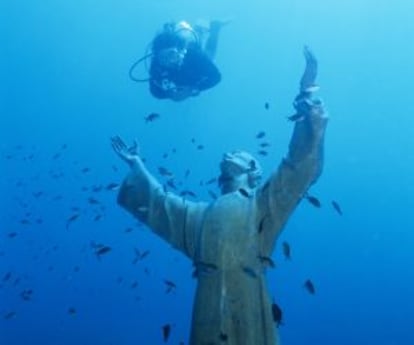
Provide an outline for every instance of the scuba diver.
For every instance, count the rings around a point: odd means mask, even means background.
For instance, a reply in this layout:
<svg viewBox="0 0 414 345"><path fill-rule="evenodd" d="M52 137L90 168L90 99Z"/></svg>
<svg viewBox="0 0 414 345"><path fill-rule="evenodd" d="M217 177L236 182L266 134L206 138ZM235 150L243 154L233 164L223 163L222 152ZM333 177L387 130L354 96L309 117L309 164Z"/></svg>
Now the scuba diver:
<svg viewBox="0 0 414 345"><path fill-rule="evenodd" d="M132 80L141 82L148 81L151 94L158 99L170 99L176 101L181 101L189 97L196 96L202 91L212 88L220 82L221 78L221 74L213 61L217 47L219 33L223 25L227 24L227 22L215 20L210 22L208 28L198 25L192 27L187 21L173 22L164 24L163 30L153 39L151 46L151 52L136 62L130 69L130 76ZM133 73L136 66L150 57L149 79L139 79L135 77Z"/></svg>
<svg viewBox="0 0 414 345"><path fill-rule="evenodd" d="M112 149L131 169L119 190L118 204L146 225L156 234L192 260L195 268L194 275L197 281L189 345L219 344L234 345L280 345L272 313L272 304L265 274L277 241L286 223L302 199L306 197L307 191L317 180L322 172L325 131L328 119L321 101L312 97L317 88L315 81L317 70L317 60L309 49L305 47L306 68L301 80L299 94L293 103L297 114L287 156L262 185L262 170L258 161L245 151L235 151L225 154L220 165L219 187L222 195L210 203L200 201L194 202L166 190L147 169L138 152L138 146L136 142L130 147L118 136L112 138Z"/></svg>

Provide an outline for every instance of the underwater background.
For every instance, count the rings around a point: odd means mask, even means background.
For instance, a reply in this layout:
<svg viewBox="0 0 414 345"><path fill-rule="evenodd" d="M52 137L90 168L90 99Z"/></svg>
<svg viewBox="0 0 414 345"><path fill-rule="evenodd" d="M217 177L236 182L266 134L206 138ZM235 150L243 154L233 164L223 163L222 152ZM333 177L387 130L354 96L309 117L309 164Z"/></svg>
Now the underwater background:
<svg viewBox="0 0 414 345"><path fill-rule="evenodd" d="M287 149L293 125L285 118L293 113L292 105L304 67L302 48L307 43L318 57L320 93L330 117L326 140L324 173L309 192L321 201L320 209L303 200L289 221L272 255L277 267L266 273L271 293L283 312L283 323L279 328L282 344L355 345L364 344L387 345L414 344L413 324L414 316L413 222L414 168L414 104L412 100L414 49L414 5L411 1L361 0L335 1L275 0L241 1L230 0L178 1L86 0L0 1L0 169L0 345L54 344L151 345L163 344L162 325L172 325L168 344L187 344L195 283L190 262L116 205L117 186L129 170L111 150L109 138L117 133L130 143L136 137L149 169L164 183L158 167L173 171L178 191L191 190L198 200L209 200L218 187L204 183L219 174L218 164L224 152L240 148L256 154L263 166L265 178L276 169ZM136 84L127 77L130 66L144 54L154 35L166 21L185 19L189 21L230 18L232 22L222 30L216 61L223 77L220 85L182 103L152 99L146 84ZM292 261L284 260L281 245L285 241L291 245ZM271 144L266 156L257 153L263 140ZM308 278L315 284L315 294L310 294L303 285ZM103 255L95 255L102 244L112 249ZM161 115L153 122L144 121L151 112ZM332 200L340 204L342 216L332 206ZM255 136L263 130L267 134L260 142ZM142 64L137 71L145 76L146 70ZM169 290L167 282L177 285Z"/></svg>

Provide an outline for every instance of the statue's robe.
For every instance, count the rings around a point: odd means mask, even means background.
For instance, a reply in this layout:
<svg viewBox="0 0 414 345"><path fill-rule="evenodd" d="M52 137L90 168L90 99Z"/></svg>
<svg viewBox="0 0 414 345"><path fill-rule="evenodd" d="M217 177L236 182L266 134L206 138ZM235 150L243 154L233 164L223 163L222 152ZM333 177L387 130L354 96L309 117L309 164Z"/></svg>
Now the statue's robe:
<svg viewBox="0 0 414 345"><path fill-rule="evenodd" d="M264 185L253 191L247 197L245 191L237 191L223 195L212 203L194 202L165 191L139 160L133 165L131 171L122 184L118 198L119 204L148 226L157 234L191 259L196 269L197 286L193 310L192 325L190 340L190 345L274 345L278 343L275 325L272 318L271 301L265 278L265 270L277 239L287 220L310 186L319 176L322 170L324 134L327 120L322 114L307 114L302 121L296 122L287 157L283 159L277 171L271 175Z"/></svg>

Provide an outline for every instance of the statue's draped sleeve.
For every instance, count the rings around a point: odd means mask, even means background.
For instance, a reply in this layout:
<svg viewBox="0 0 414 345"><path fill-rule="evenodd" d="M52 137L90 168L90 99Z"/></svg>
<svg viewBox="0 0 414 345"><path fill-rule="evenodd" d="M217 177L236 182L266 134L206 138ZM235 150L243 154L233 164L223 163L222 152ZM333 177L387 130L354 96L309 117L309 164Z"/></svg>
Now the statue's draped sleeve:
<svg viewBox="0 0 414 345"><path fill-rule="evenodd" d="M327 118L321 105L315 105L308 113L304 114L302 120L296 122L286 158L284 158L278 168L270 177L257 193L258 211L258 220L257 218L258 230L262 237L262 250L265 255L271 255L277 238L291 214L302 198L306 195L307 191L312 184L316 182L322 171L323 161L323 152L324 136L327 123Z"/></svg>
<svg viewBox="0 0 414 345"><path fill-rule="evenodd" d="M132 165L131 170L123 182L118 195L118 203L140 221L147 225L151 230L190 258L194 257L196 241L196 234L202 220L203 212L207 204L202 203L195 203L187 200L172 193L166 192L161 184L149 173L140 159L136 159L138 160Z"/></svg>

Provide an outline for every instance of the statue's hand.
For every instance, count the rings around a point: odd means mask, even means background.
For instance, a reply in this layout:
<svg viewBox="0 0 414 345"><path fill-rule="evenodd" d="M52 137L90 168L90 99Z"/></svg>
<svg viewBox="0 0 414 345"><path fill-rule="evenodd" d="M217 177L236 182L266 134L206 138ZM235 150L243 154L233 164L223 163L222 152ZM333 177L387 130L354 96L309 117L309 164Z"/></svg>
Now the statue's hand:
<svg viewBox="0 0 414 345"><path fill-rule="evenodd" d="M128 147L125 143L122 138L118 136L115 136L111 138L111 145L116 154L129 165L131 166L135 163L139 161L138 148L138 144L136 140L134 140L134 142L132 146Z"/></svg>
<svg viewBox="0 0 414 345"><path fill-rule="evenodd" d="M315 56L309 48L308 46L305 46L303 51L306 62L306 67L300 82L300 93L306 92L307 93L311 93L317 90L318 88L315 82L316 81L318 64Z"/></svg>

